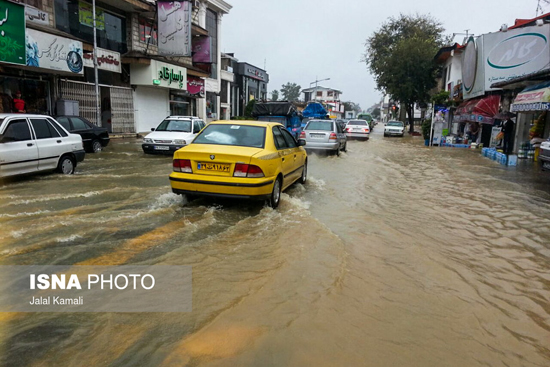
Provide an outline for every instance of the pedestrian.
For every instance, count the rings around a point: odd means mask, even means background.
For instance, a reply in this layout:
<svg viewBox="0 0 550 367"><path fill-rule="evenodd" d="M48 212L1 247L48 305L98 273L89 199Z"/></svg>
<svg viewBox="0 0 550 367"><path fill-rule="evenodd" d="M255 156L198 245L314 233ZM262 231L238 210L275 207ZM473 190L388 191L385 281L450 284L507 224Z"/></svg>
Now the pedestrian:
<svg viewBox="0 0 550 367"><path fill-rule="evenodd" d="M13 98L13 112L18 113L26 113L25 105L25 101L23 100L21 96L21 92L19 90L15 92L15 98Z"/></svg>
<svg viewBox="0 0 550 367"><path fill-rule="evenodd" d="M512 153L513 149L514 135L514 122L510 119L512 118L507 118L506 122L504 124L502 131L504 135L503 138L503 150L504 154L508 155Z"/></svg>

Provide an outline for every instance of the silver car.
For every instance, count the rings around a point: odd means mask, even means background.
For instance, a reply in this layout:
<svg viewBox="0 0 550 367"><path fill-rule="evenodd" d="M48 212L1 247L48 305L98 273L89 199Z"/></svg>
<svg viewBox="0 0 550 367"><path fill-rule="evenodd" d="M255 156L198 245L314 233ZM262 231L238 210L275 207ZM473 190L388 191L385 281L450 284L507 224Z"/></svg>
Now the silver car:
<svg viewBox="0 0 550 367"><path fill-rule="evenodd" d="M341 126L333 120L309 120L301 133L300 138L306 140L306 150L321 150L333 152L339 155L341 151L347 151L347 140L345 135Z"/></svg>
<svg viewBox="0 0 550 367"><path fill-rule="evenodd" d="M370 131L369 123L365 120L357 119L351 119L347 124L345 129L345 133L348 139L349 138L365 139L365 140L369 139Z"/></svg>

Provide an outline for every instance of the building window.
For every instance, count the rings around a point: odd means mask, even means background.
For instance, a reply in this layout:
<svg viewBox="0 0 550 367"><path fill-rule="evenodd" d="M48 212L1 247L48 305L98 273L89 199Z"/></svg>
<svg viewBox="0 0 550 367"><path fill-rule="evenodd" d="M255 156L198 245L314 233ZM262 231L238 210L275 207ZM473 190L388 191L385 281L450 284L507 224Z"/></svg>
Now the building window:
<svg viewBox="0 0 550 367"><path fill-rule="evenodd" d="M215 93L207 92L206 95L206 110L207 118L213 119L217 119L217 114L216 116L217 110L217 97Z"/></svg>
<svg viewBox="0 0 550 367"><path fill-rule="evenodd" d="M327 94L328 97L333 97L334 95L334 91L328 91Z"/></svg>
<svg viewBox="0 0 550 367"><path fill-rule="evenodd" d="M77 1L55 0L55 16L56 28L62 31L66 32L87 42L93 43L93 26L90 20L91 4L81 1ZM102 8L96 6L96 19L97 39L98 47L123 53L127 53L126 34L126 19L122 16L111 13Z"/></svg>
<svg viewBox="0 0 550 367"><path fill-rule="evenodd" d="M217 65L218 51L217 36L218 32L217 13L207 8L206 17L206 28L211 38L211 42L212 47L211 52L212 58L213 64L212 62L211 73L210 78L217 79Z"/></svg>
<svg viewBox="0 0 550 367"><path fill-rule="evenodd" d="M322 93L323 95L322 91L317 91L316 94L317 97L322 97Z"/></svg>
<svg viewBox="0 0 550 367"><path fill-rule="evenodd" d="M157 26L151 21L141 18L139 20L139 26L140 42L147 44L158 45L158 37Z"/></svg>

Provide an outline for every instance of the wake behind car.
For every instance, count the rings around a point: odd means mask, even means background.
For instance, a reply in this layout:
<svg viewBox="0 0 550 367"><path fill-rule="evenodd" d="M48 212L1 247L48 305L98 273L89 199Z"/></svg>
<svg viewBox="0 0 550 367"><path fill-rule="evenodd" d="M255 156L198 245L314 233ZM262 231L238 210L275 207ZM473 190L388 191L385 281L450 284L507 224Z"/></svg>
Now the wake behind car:
<svg viewBox="0 0 550 367"><path fill-rule="evenodd" d="M84 148L87 152L94 153L99 152L109 144L110 140L109 134L107 128L96 126L85 118L77 116L55 116L55 119L68 131L75 134L79 134L82 138Z"/></svg>
<svg viewBox="0 0 550 367"><path fill-rule="evenodd" d="M340 151L347 151L347 142L346 137L341 127L336 120L309 120L300 136L301 139L305 139L307 144L307 150L331 151L337 155L340 155Z"/></svg>
<svg viewBox="0 0 550 367"><path fill-rule="evenodd" d="M384 129L384 136L398 136L403 137L404 135L404 126L403 122L399 121L389 121L385 124Z"/></svg>
<svg viewBox="0 0 550 367"><path fill-rule="evenodd" d="M369 140L370 129L368 121L359 119L350 119L346 126L345 130L345 134L348 139L354 138Z"/></svg>
<svg viewBox="0 0 550 367"><path fill-rule="evenodd" d="M305 141L301 139L297 142L282 124L257 121L218 121L209 123L191 143L174 153L173 171L169 177L173 193L189 196L209 196L242 199L253 199L268 200L270 206L276 208L279 204L282 191L297 181L305 183L307 179L307 155L304 149Z"/></svg>
<svg viewBox="0 0 550 367"><path fill-rule="evenodd" d="M0 177L5 177L42 171L55 170L64 174L70 174L74 173L77 163L83 161L85 155L81 135L70 133L65 129L52 117L43 115L23 114L0 114Z"/></svg>
<svg viewBox="0 0 550 367"><path fill-rule="evenodd" d="M167 154L171 155L179 149L189 144L205 126L205 123L199 118L191 116L168 116L160 123L156 129L151 129L153 132L149 134L144 138L142 146L144 153L153 154Z"/></svg>

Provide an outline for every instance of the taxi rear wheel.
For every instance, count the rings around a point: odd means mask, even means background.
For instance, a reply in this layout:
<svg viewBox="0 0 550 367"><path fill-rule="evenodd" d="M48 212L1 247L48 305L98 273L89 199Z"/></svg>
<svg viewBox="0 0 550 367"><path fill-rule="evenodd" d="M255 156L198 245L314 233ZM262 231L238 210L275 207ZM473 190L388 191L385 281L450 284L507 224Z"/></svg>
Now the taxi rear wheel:
<svg viewBox="0 0 550 367"><path fill-rule="evenodd" d="M299 183L304 184L306 183L307 179L307 161L306 159L303 169L302 174L299 180Z"/></svg>
<svg viewBox="0 0 550 367"><path fill-rule="evenodd" d="M268 203L270 207L274 209L278 207L280 201L282 186L281 180L282 181L281 177L278 177L275 181L273 185L273 189Z"/></svg>

